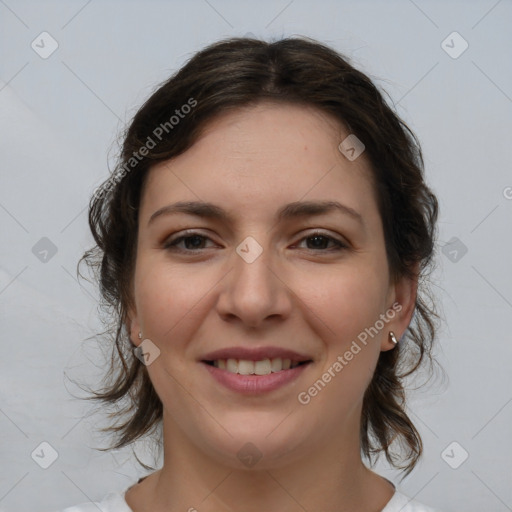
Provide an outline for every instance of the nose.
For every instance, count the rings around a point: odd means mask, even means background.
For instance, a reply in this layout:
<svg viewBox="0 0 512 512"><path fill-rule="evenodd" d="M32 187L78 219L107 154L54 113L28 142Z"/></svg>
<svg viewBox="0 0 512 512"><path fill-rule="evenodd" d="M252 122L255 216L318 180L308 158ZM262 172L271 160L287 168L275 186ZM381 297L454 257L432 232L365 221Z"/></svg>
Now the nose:
<svg viewBox="0 0 512 512"><path fill-rule="evenodd" d="M289 317L292 310L293 300L293 294L287 284L282 267L277 260L277 256L268 247L264 249L259 244L255 244L253 239L249 237L249 243L242 243L233 254L233 266L222 285L217 304L217 310L223 320L233 323L238 322L246 327L255 328L263 327L270 323L279 322Z"/></svg>

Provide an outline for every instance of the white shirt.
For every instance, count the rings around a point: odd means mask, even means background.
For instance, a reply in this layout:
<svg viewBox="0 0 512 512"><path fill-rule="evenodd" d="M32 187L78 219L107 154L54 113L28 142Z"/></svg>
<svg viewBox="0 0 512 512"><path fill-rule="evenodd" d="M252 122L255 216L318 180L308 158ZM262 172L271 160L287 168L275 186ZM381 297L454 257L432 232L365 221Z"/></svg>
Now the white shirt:
<svg viewBox="0 0 512 512"><path fill-rule="evenodd" d="M75 506L69 507L60 512L133 512L124 499L124 494L116 493L110 493L100 502L90 502ZM381 512L440 512L439 510L431 508L409 498L400 492L396 490L394 495Z"/></svg>

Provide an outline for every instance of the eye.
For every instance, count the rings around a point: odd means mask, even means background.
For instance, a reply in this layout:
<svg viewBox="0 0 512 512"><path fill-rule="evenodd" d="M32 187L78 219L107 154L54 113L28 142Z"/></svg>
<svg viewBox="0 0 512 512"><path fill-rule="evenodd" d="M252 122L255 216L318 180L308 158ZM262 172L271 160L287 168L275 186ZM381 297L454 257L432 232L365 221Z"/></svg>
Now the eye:
<svg viewBox="0 0 512 512"><path fill-rule="evenodd" d="M305 241L308 246L307 249L317 252L320 250L320 252L330 252L339 250L348 249L348 245L333 237L321 232L314 232L305 237L301 238L300 242ZM326 246L330 243L334 244L334 248L326 250ZM309 240L311 243L307 244Z"/></svg>
<svg viewBox="0 0 512 512"><path fill-rule="evenodd" d="M163 244L164 249L182 252L196 252L208 248L204 246L206 241L212 241L210 238L198 232L192 231L186 231L184 235L169 239ZM307 246L306 249L315 252L327 252L340 251L349 248L348 245L331 236L321 232L314 232L303 238L298 242L306 241ZM331 243L331 249L327 248Z"/></svg>
<svg viewBox="0 0 512 512"><path fill-rule="evenodd" d="M212 241L210 238L197 232L191 231L187 231L185 235L180 236L174 239L171 238L164 243L164 249L181 251L182 252L197 252L196 250L200 249L204 249L203 243L208 240ZM185 247L179 245L183 242Z"/></svg>

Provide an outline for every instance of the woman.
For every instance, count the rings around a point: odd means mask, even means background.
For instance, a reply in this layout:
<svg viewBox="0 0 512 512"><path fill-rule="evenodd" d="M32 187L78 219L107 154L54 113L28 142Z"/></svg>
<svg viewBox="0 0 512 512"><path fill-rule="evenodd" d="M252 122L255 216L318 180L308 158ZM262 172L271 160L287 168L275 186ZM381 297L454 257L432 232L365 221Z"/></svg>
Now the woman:
<svg viewBox="0 0 512 512"><path fill-rule="evenodd" d="M89 219L97 247L83 256L87 264L99 266L102 297L117 315L116 352L108 385L94 397L110 404L129 399L112 430L118 434L117 449L162 426L163 466L120 494L109 494L102 503L72 507L66 512L98 509L120 512L203 511L307 511L428 512L432 509L411 500L362 462L382 453L396 467L410 473L423 451L420 436L405 411L402 378L430 360L435 314L423 298L424 277L432 256L438 201L423 181L421 150L414 136L386 104L374 84L331 49L306 38L293 38L271 43L241 38L222 41L202 50L150 97L134 118L126 134L117 171L92 197Z"/></svg>

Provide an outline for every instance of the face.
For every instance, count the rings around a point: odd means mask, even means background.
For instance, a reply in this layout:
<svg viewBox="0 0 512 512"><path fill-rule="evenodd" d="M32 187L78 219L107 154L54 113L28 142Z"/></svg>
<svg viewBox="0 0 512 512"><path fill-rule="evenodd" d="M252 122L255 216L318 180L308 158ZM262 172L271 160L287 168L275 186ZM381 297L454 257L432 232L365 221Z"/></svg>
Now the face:
<svg viewBox="0 0 512 512"><path fill-rule="evenodd" d="M134 286L134 306L129 315L131 338L138 343L139 329L150 353L147 370L164 407L164 437L184 440L204 453L236 468L244 463L236 453L264 454L257 467L274 467L307 455L358 441L362 396L372 377L380 351L394 349L388 331L401 336L409 323L415 296L414 284L408 281L390 282L383 231L371 178L369 163L364 153L351 162L337 148L349 133L334 119L310 107L265 103L221 116L208 124L199 140L184 154L151 168L141 202ZM182 207L166 208L181 202Z"/></svg>

